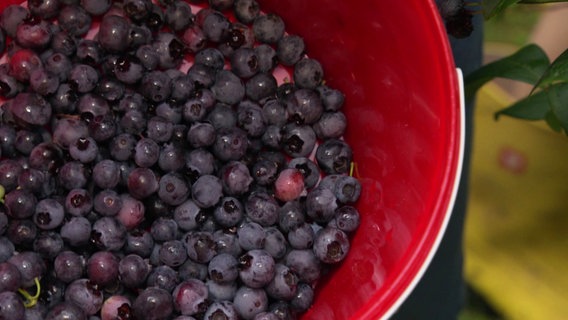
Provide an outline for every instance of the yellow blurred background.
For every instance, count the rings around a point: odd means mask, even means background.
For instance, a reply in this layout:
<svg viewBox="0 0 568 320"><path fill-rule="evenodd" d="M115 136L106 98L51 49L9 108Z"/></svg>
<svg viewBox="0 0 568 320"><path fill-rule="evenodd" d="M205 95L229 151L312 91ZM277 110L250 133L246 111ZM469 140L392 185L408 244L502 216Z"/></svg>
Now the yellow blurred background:
<svg viewBox="0 0 568 320"><path fill-rule="evenodd" d="M514 119L502 117L496 122L493 116L495 112L527 94L530 87L507 81L498 80L487 85L479 92L476 106L470 187L470 198L466 226L466 278L473 289L480 294L498 314L491 317L466 310L460 319L560 320L568 319L568 137L552 131L542 123ZM548 5L518 5L485 23L485 54L487 62L513 53L526 43L537 43L544 49L552 60L568 47L568 7L564 4Z"/></svg>

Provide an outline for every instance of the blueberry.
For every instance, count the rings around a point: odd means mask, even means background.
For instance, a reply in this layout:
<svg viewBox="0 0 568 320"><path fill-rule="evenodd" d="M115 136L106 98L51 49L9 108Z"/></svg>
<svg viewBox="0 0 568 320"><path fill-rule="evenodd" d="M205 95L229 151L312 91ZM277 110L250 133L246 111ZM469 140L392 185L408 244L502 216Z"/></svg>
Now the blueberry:
<svg viewBox="0 0 568 320"><path fill-rule="evenodd" d="M260 15L260 6L256 0L234 0L234 12L237 19L243 23L248 24L253 22L256 17Z"/></svg>
<svg viewBox="0 0 568 320"><path fill-rule="evenodd" d="M228 70L221 70L216 73L215 81L212 86L211 90L214 94L216 99L220 102L232 105L237 103L243 99L245 95L245 86L240 78L234 73Z"/></svg>
<svg viewBox="0 0 568 320"><path fill-rule="evenodd" d="M268 124L273 124L279 127L283 125L287 122L288 118L286 107L283 102L278 99L268 99L264 102L263 107L263 113L264 117Z"/></svg>
<svg viewBox="0 0 568 320"><path fill-rule="evenodd" d="M154 116L148 120L146 130L146 134L148 138L153 140L158 143L161 143L169 141L173 133L173 123L162 117L158 116Z"/></svg>
<svg viewBox="0 0 568 320"><path fill-rule="evenodd" d="M306 199L306 211L307 215L315 221L321 223L325 223L330 221L334 216L335 210L338 206L336 201L337 199L332 191L326 188L320 187L316 187L308 192Z"/></svg>
<svg viewBox="0 0 568 320"><path fill-rule="evenodd" d="M284 259L284 264L290 268L298 277L302 281L306 283L311 283L314 281L318 280L322 272L321 268L321 264L320 260L316 257L313 251L309 249L305 249L303 250L292 250L288 253Z"/></svg>
<svg viewBox="0 0 568 320"><path fill-rule="evenodd" d="M314 130L319 139L339 138L343 136L347 125L347 121L345 116L340 110L335 112L324 112L318 121L315 123L313 125Z"/></svg>
<svg viewBox="0 0 568 320"><path fill-rule="evenodd" d="M266 232L264 228L260 224L253 222L246 222L240 226L237 230L238 240L240 246L245 250L262 249L265 245Z"/></svg>
<svg viewBox="0 0 568 320"><path fill-rule="evenodd" d="M96 86L99 79L99 75L96 69L86 64L77 64L70 69L69 78L69 83L71 87L81 93L91 92Z"/></svg>
<svg viewBox="0 0 568 320"><path fill-rule="evenodd" d="M21 82L26 82L29 80L29 76L32 71L38 68L42 67L42 61L38 55L32 50L23 49L19 50L13 54L10 60L8 73L17 80Z"/></svg>
<svg viewBox="0 0 568 320"><path fill-rule="evenodd" d="M234 0L208 0L210 7L216 10L222 11L227 10L233 7Z"/></svg>
<svg viewBox="0 0 568 320"><path fill-rule="evenodd" d="M276 54L280 63L287 66L292 66L302 58L304 54L305 50L305 45L302 37L295 35L286 35L280 39L277 44Z"/></svg>
<svg viewBox="0 0 568 320"><path fill-rule="evenodd" d="M275 149L279 149L282 142L282 134L281 129L279 126L275 125L268 125L265 130L261 138L262 143L268 148Z"/></svg>
<svg viewBox="0 0 568 320"><path fill-rule="evenodd" d="M343 106L345 98L344 94L338 90L325 85L321 85L316 88L316 90L319 94L326 111L337 111Z"/></svg>
<svg viewBox="0 0 568 320"><path fill-rule="evenodd" d="M10 102L9 111L16 122L26 126L42 126L47 124L52 113L51 105L43 97L35 93L21 92Z"/></svg>
<svg viewBox="0 0 568 320"><path fill-rule="evenodd" d="M130 24L128 36L128 48L132 50L136 50L143 46L150 46L153 39L152 31L147 26L143 25ZM140 61L142 59L139 57ZM160 57L156 57L157 59Z"/></svg>
<svg viewBox="0 0 568 320"><path fill-rule="evenodd" d="M33 250L41 255L45 259L54 259L64 248L64 242L60 235L58 231L45 231L38 234L36 238L33 242Z"/></svg>
<svg viewBox="0 0 568 320"><path fill-rule="evenodd" d="M0 317L6 319L24 319L25 312L25 308L21 298L19 297L17 293L10 291L5 291L0 294L0 302L2 306L0 309Z"/></svg>
<svg viewBox="0 0 568 320"><path fill-rule="evenodd" d="M308 89L299 89L288 95L285 101L288 115L291 120L299 124L312 124L319 120L323 112L323 105L319 96L316 91Z"/></svg>
<svg viewBox="0 0 568 320"><path fill-rule="evenodd" d="M304 209L298 201L289 201L280 207L279 212L279 218L278 225L281 230L285 233L289 232L292 229L304 223L305 219L305 214Z"/></svg>
<svg viewBox="0 0 568 320"><path fill-rule="evenodd" d="M222 52L225 57L230 58L237 49L242 48L254 48L255 42L254 35L252 31L247 25L237 22L233 22L230 26L228 34L223 42L218 45L218 49Z"/></svg>
<svg viewBox="0 0 568 320"><path fill-rule="evenodd" d="M265 229L266 236L264 240L264 245L262 248L272 256L276 260L280 259L284 257L288 249L288 243L286 239L280 230L276 227L269 227Z"/></svg>
<svg viewBox="0 0 568 320"><path fill-rule="evenodd" d="M174 306L172 297L170 293L163 289L155 287L148 287L140 292L132 304L132 309L136 318L152 320L164 319L169 317L174 312Z"/></svg>
<svg viewBox="0 0 568 320"><path fill-rule="evenodd" d="M58 12L58 17L57 21L62 30L73 36L81 36L86 34L90 30L91 26L92 19L88 12L82 7L78 5L68 5L70 6L65 6L60 10Z"/></svg>
<svg viewBox="0 0 568 320"><path fill-rule="evenodd" d="M304 157L298 157L291 159L288 163L288 167L297 169L301 172L304 178L304 184L307 189L314 187L318 182L320 178L320 170L317 164L308 158Z"/></svg>
<svg viewBox="0 0 568 320"><path fill-rule="evenodd" d="M110 8L112 4L112 0L80 0L81 4L82 7L90 14L94 16L98 16L103 14L107 12Z"/></svg>
<svg viewBox="0 0 568 320"><path fill-rule="evenodd" d="M356 230L359 226L361 221L360 215L358 209L352 206L348 205L344 205L336 209L335 214L335 223L338 229L348 233Z"/></svg>
<svg viewBox="0 0 568 320"><path fill-rule="evenodd" d="M4 98L12 98L17 95L17 94L23 90L23 85L13 77L6 73L0 73L0 96Z"/></svg>
<svg viewBox="0 0 568 320"><path fill-rule="evenodd" d="M192 124L187 133L187 139L191 146L195 148L205 147L209 146L213 144L215 140L216 134L215 128L208 122L197 122Z"/></svg>
<svg viewBox="0 0 568 320"><path fill-rule="evenodd" d="M290 306L292 310L299 312L303 312L307 311L312 304L314 299L314 291L312 287L308 284L300 282L297 287L296 293L290 301Z"/></svg>
<svg viewBox="0 0 568 320"><path fill-rule="evenodd" d="M212 147L213 148L213 152L220 160L224 161L235 160L239 160L245 155L248 144L248 140L245 131L236 127L230 127L226 128L220 128L217 132L216 140Z"/></svg>
<svg viewBox="0 0 568 320"><path fill-rule="evenodd" d="M231 58L231 70L238 76L242 78L249 78L256 74L259 70L258 59L255 52L252 48L241 47L237 49L232 53Z"/></svg>
<svg viewBox="0 0 568 320"><path fill-rule="evenodd" d="M166 100L170 96L171 92L171 79L166 73L161 71L156 70L148 73L143 76L141 82L141 89L144 96L154 102L161 102Z"/></svg>
<svg viewBox="0 0 568 320"><path fill-rule="evenodd" d="M220 200L222 196L222 183L220 179L215 176L206 174L201 176L195 181L191 187L191 191L192 197L195 203L199 206L203 208L209 208L215 206Z"/></svg>
<svg viewBox="0 0 568 320"><path fill-rule="evenodd" d="M83 63L93 67L98 67L96 66L104 61L105 55L103 49L97 41L93 40L84 39L80 39L77 44L76 50L75 54L78 60Z"/></svg>
<svg viewBox="0 0 568 320"><path fill-rule="evenodd" d="M308 249L313 246L315 237L315 233L311 225L307 223L303 223L291 228L287 234L288 242L292 248L297 249Z"/></svg>
<svg viewBox="0 0 568 320"><path fill-rule="evenodd" d="M239 276L238 263L237 259L233 256L229 254L225 253L221 253L216 256L209 262L208 267L209 278L218 283L230 283L236 280Z"/></svg>
<svg viewBox="0 0 568 320"><path fill-rule="evenodd" d="M205 34L201 28L197 25L193 25L185 29L181 37L182 42L186 45L188 50L193 53L197 52L202 49L207 45L207 38Z"/></svg>
<svg viewBox="0 0 568 320"><path fill-rule="evenodd" d="M233 304L233 302L229 301L215 301L209 306L204 315L204 319L215 319L218 317L225 317L222 319L238 319L238 315L236 310Z"/></svg>
<svg viewBox="0 0 568 320"><path fill-rule="evenodd" d="M126 240L124 248L126 254L130 253L138 255L144 258L149 257L151 252L154 245L154 241L149 231L142 230L138 229L135 229L128 232L126 236Z"/></svg>
<svg viewBox="0 0 568 320"><path fill-rule="evenodd" d="M47 266L45 262L41 256L37 253L32 251L23 251L18 254L11 257L7 262L13 265L19 270L21 277L21 283L22 287L29 287L35 284L33 279L46 275Z"/></svg>
<svg viewBox="0 0 568 320"><path fill-rule="evenodd" d="M178 67L181 63L183 59L185 52L185 44L172 33L158 33L154 38L152 45L156 51L158 55L159 59L159 67L165 69Z"/></svg>
<svg viewBox="0 0 568 320"><path fill-rule="evenodd" d="M40 229L49 230L59 227L62 223L65 215L64 208L60 203L53 199L43 199L37 202L33 219L36 224Z"/></svg>
<svg viewBox="0 0 568 320"><path fill-rule="evenodd" d="M203 21L202 29L205 36L211 41L216 43L221 42L225 38L228 33L231 24L227 17L225 17L221 12L213 11L208 14Z"/></svg>
<svg viewBox="0 0 568 320"><path fill-rule="evenodd" d="M277 54L275 50L271 45L265 44L261 44L253 48L256 54L258 61L257 60L259 72L272 72L277 65L278 61Z"/></svg>
<svg viewBox="0 0 568 320"><path fill-rule="evenodd" d="M194 261L200 263L206 263L210 261L217 255L215 242L211 233L204 231L191 231L182 237L187 250L188 257Z"/></svg>
<svg viewBox="0 0 568 320"><path fill-rule="evenodd" d="M301 88L314 89L318 87L322 82L324 75L323 69L321 65L317 60L309 58L305 58L298 61L294 66L294 72L293 74L294 82L297 86Z"/></svg>
<svg viewBox="0 0 568 320"><path fill-rule="evenodd" d="M98 40L102 48L109 51L120 52L124 51L127 47L129 42L128 40L130 29L130 24L126 18L114 15L103 16L100 25L98 35Z"/></svg>
<svg viewBox="0 0 568 320"><path fill-rule="evenodd" d="M88 279L83 278L75 280L67 285L65 292L65 300L71 302L80 307L85 314L92 315L96 314L102 306L103 302L103 294L101 290Z"/></svg>
<svg viewBox="0 0 568 320"><path fill-rule="evenodd" d="M190 189L188 184L186 180L180 175L174 172L170 172L162 176L159 181L158 195L166 204L176 206L181 204L188 199L190 193Z"/></svg>
<svg viewBox="0 0 568 320"><path fill-rule="evenodd" d="M299 125L292 123L285 126L283 130L282 137L282 147L284 151L289 155L293 157L306 157L310 155L315 146L316 142L316 136L311 126L307 125Z"/></svg>
<svg viewBox="0 0 568 320"><path fill-rule="evenodd" d="M342 175L336 182L335 186L333 191L336 196L337 200L342 203L355 203L358 199L361 193L361 185L359 181L355 178L351 176L344 176Z"/></svg>
<svg viewBox="0 0 568 320"><path fill-rule="evenodd" d="M187 253L184 245L182 241L178 240L171 240L163 243L159 250L159 257L161 262L168 266L173 267L178 267L186 261L187 257Z"/></svg>
<svg viewBox="0 0 568 320"><path fill-rule="evenodd" d="M244 100L238 104L237 119L237 123L239 127L245 130L250 137L260 137L264 132L266 128L266 122L263 115L262 108L257 104L248 100Z"/></svg>
<svg viewBox="0 0 568 320"><path fill-rule="evenodd" d="M218 71L224 68L225 64L225 59L221 51L215 48L206 48L199 51L195 54L194 62L208 67L214 69L212 70Z"/></svg>
<svg viewBox="0 0 568 320"><path fill-rule="evenodd" d="M134 58L126 56L122 56L117 58L113 72L115 77L124 84L131 85L138 83L142 79L147 82L141 84L146 86L150 90L155 90L147 93L150 99L154 99L154 96L149 96L152 94L159 95L162 90L167 92L169 86L167 82L164 84L159 81L168 81L165 79L156 79L159 77L143 79L143 75L144 67ZM157 101L163 101L163 97L157 97ZM162 89L162 85L167 88Z"/></svg>
<svg viewBox="0 0 568 320"><path fill-rule="evenodd" d="M165 172L174 172L183 169L185 162L185 152L179 144L173 143L168 143L161 149L158 161L158 167Z"/></svg>
<svg viewBox="0 0 568 320"><path fill-rule="evenodd" d="M164 12L163 12L161 7L153 3L152 3L150 11L147 16L145 20L145 25L153 32L158 32L164 26L165 22Z"/></svg>
<svg viewBox="0 0 568 320"><path fill-rule="evenodd" d="M273 278L270 282L266 287L266 291L269 296L274 299L281 300L290 300L295 297L299 280L297 276L290 269L290 268L283 264L275 264L275 274Z"/></svg>
<svg viewBox="0 0 568 320"><path fill-rule="evenodd" d="M245 87L246 96L252 100L261 102L267 99L275 97L277 86L277 82L275 78L272 74L264 72L260 72L253 76L246 82Z"/></svg>
<svg viewBox="0 0 568 320"><path fill-rule="evenodd" d="M52 36L52 29L51 23L36 16L31 16L18 25L16 32L15 40L21 47L36 50L44 49L50 43Z"/></svg>
<svg viewBox="0 0 568 320"><path fill-rule="evenodd" d="M196 180L202 175L210 174L214 173L216 167L216 163L215 158L213 154L207 150L202 148L198 148L193 150L188 153L186 160L186 168L188 172L190 179Z"/></svg>
<svg viewBox="0 0 568 320"><path fill-rule="evenodd" d="M185 101L193 94L195 89L195 85L193 81L189 75L184 75L176 77L173 81L172 86L171 98L177 103L181 103Z"/></svg>
<svg viewBox="0 0 568 320"><path fill-rule="evenodd" d="M207 301L208 291L206 285L201 281L197 279L190 279L184 281L177 285L173 292L174 299L173 302L175 309L183 315L195 315L200 313L204 313L207 309Z"/></svg>
<svg viewBox="0 0 568 320"><path fill-rule="evenodd" d="M283 36L285 31L285 26L284 22L281 17L276 14L272 13L260 15L255 18L253 22L252 27L254 34L257 40L264 43L273 44L277 43Z"/></svg>
<svg viewBox="0 0 568 320"><path fill-rule="evenodd" d="M115 251L120 249L124 246L126 239L126 227L113 217L101 217L93 223L91 235L91 242L97 247L102 250L106 250Z"/></svg>
<svg viewBox="0 0 568 320"><path fill-rule="evenodd" d="M278 212L279 206L276 200L272 196L265 192L252 192L247 198L245 204L245 212L247 217L253 221L258 223L261 225L266 227L274 225L278 219Z"/></svg>
<svg viewBox="0 0 568 320"><path fill-rule="evenodd" d="M83 246L89 243L91 230L91 225L88 219L84 217L72 217L63 224L60 230L61 236L66 243L74 247L78 247Z"/></svg>
<svg viewBox="0 0 568 320"><path fill-rule="evenodd" d="M138 199L142 199L147 197L151 195L158 190L159 186L158 182L158 178L154 172L150 168L140 167L132 170L128 177L128 190L130 194L134 197Z"/></svg>
<svg viewBox="0 0 568 320"><path fill-rule="evenodd" d="M174 31L180 31L184 30L191 25L192 21L192 11L190 6L188 3L181 1L174 1L166 7L165 14L165 20L167 25Z"/></svg>
<svg viewBox="0 0 568 320"><path fill-rule="evenodd" d="M24 21L28 17L29 13L28 9L22 6L14 4L12 4L5 7L0 14L0 25L6 33L9 36L13 38L16 36L16 32L18 25Z"/></svg>
<svg viewBox="0 0 568 320"><path fill-rule="evenodd" d="M125 85L121 82L116 79L108 77L104 77L99 83L95 91L98 94L110 102L116 102L120 100L124 94L125 90Z"/></svg>
<svg viewBox="0 0 568 320"><path fill-rule="evenodd" d="M266 311L268 307L268 298L264 289L256 289L243 286L236 291L235 296L233 302L234 306L239 316L245 319L253 319L256 314Z"/></svg>
<svg viewBox="0 0 568 320"><path fill-rule="evenodd" d="M324 172L329 173L337 173L344 174L349 172L352 160L352 151L350 146L342 140L336 139L328 139L318 146L316 152L316 160Z"/></svg>
<svg viewBox="0 0 568 320"><path fill-rule="evenodd" d="M233 227L237 225L242 219L244 215L244 210L241 202L237 198L231 197L224 197L216 207L213 214L216 221L219 225L226 227Z"/></svg>
<svg viewBox="0 0 568 320"><path fill-rule="evenodd" d="M51 47L54 52L63 54L67 56L71 56L76 52L77 46L77 39L73 36L67 32L63 31L58 31L53 34L51 42Z"/></svg>
<svg viewBox="0 0 568 320"><path fill-rule="evenodd" d="M314 254L318 259L327 264L332 264L337 263L343 260L349 251L350 247L350 243L346 233L336 228L331 227L327 227L317 232L314 244Z"/></svg>

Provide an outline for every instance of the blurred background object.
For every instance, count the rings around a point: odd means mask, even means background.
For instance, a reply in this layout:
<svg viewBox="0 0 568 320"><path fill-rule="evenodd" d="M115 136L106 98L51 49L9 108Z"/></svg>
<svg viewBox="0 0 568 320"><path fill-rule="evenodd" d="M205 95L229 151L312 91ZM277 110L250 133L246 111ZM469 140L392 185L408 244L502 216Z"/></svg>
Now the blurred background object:
<svg viewBox="0 0 568 320"><path fill-rule="evenodd" d="M510 319L515 320L566 319L568 312L568 215L568 185L565 180L568 175L568 140L566 136L552 131L542 123L501 117L498 121L494 121L494 112L529 94L531 87L517 82L499 79L483 87L478 94L475 116L474 137L470 183L470 196L467 214L465 272L470 288L468 303L460 315L460 320ZM529 43L535 43L542 47L552 61L568 47L568 4L559 3L544 5L515 5L485 22L485 63L507 56Z"/></svg>

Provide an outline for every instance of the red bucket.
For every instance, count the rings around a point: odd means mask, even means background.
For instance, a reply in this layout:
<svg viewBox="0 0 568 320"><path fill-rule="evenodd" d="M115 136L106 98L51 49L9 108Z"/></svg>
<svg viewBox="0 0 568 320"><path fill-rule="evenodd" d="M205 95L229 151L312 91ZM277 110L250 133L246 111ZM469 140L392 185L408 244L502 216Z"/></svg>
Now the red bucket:
<svg viewBox="0 0 568 320"><path fill-rule="evenodd" d="M425 270L439 243L453 207L461 167L463 140L463 112L460 108L459 80L444 27L433 1L413 0L404 1L262 0L264 10L276 12L283 17L290 32L300 34L305 38L310 55L320 60L324 66L327 83L344 91L346 98L345 110L348 121L347 139L353 148L357 175L362 181L364 193L358 205L362 215L362 223L353 240L350 254L328 281L321 285L314 305L302 319L367 319L388 318L409 294Z"/></svg>
<svg viewBox="0 0 568 320"><path fill-rule="evenodd" d="M388 318L405 299L419 280L436 250L449 218L455 197L461 166L463 143L463 111L460 107L459 81L444 27L433 1L415 0L398 1L258 0L265 12L276 12L284 18L288 31L304 37L309 55L319 60L324 66L327 84L344 92L346 96L345 112L348 119L346 139L353 148L356 176L362 181L364 191L357 206L362 214L362 223L353 240L350 254L325 282L320 284L314 306L304 315L302 319L367 319ZM13 3L18 5L21 1L1 1L0 10Z"/></svg>

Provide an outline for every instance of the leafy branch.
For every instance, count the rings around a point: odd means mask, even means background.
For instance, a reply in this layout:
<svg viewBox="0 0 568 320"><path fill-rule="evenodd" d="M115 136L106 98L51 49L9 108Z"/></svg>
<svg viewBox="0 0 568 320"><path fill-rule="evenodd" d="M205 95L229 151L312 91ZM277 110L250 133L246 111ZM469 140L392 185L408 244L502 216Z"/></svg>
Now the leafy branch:
<svg viewBox="0 0 568 320"><path fill-rule="evenodd" d="M534 44L529 44L511 55L480 67L465 78L465 90L466 98L470 98L486 83L496 78L503 78L527 83L533 86L530 94L525 98L495 113L496 120L502 115L527 120L544 120L552 130L559 132L563 132L568 135L568 50L564 51L558 58L551 62L544 51L538 46ZM568 0L483 0L484 16L488 19L502 12L509 6L519 3L539 4L553 2L564 2Z"/></svg>

